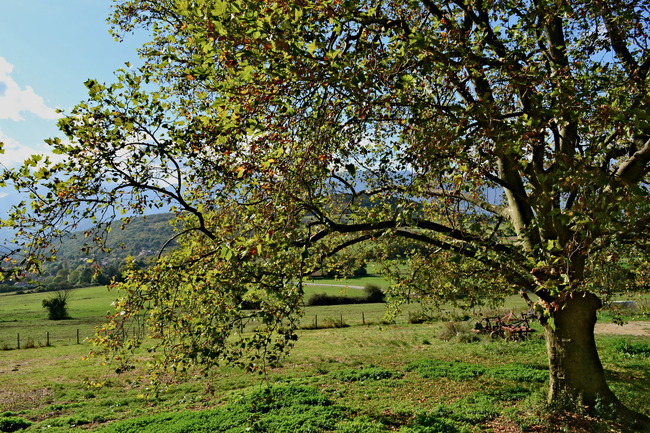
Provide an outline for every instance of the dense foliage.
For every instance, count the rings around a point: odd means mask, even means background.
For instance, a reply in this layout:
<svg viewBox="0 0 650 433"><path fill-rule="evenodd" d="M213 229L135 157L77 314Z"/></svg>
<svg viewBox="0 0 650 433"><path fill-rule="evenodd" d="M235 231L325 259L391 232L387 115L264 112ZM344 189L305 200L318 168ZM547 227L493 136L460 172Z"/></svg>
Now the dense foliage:
<svg viewBox="0 0 650 433"><path fill-rule="evenodd" d="M55 151L67 155L65 162L52 165L36 157L8 177L20 188L33 193L30 213L19 207L8 223L21 228L29 263L38 264L40 253L72 218L112 219L118 214L172 206L183 225L177 236L181 247L146 271L134 271L125 287L127 294L99 342L109 349L134 346L122 338L128 319L148 310L153 334L160 342L154 365L184 372L191 365L241 364L255 370L275 362L294 339L295 318L301 313L301 278L333 263L348 263L364 243L373 245L368 252L381 259L385 247L403 238L423 244L405 259L411 272L392 272L402 293L426 286L434 296L474 303L517 291L528 300L545 326L550 362L550 399L568 395L590 407L603 400L630 416L607 387L593 337L596 310L602 305L598 296L633 278L604 280L602 275L629 273L648 255L650 120L648 113L650 69L650 6L645 1L505 0L492 2L443 0L319 1L118 0L112 23L120 36L144 27L152 38L142 49L144 67L122 71L114 85L88 80L89 98L59 122L69 141L49 140ZM236 332L248 320L261 324L251 336Z"/></svg>

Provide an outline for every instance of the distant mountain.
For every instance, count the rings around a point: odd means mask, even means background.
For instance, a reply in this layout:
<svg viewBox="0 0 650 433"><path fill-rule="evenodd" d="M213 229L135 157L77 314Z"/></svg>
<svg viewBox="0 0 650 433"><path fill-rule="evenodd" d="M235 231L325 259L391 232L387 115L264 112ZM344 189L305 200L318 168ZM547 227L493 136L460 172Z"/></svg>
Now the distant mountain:
<svg viewBox="0 0 650 433"><path fill-rule="evenodd" d="M6 219L12 206L17 206L22 199L20 195L12 189L6 187L0 189L0 219ZM5 228L0 228L0 242L4 242L7 240L13 238L12 233L9 229Z"/></svg>
<svg viewBox="0 0 650 433"><path fill-rule="evenodd" d="M157 256L164 244L174 236L174 231L169 222L175 218L174 214L167 213L136 217L132 218L131 222L122 229L119 221L112 223L110 230L106 235L106 246L111 252L103 252L92 249L88 252L82 251L83 245L87 240L82 232L78 232L62 243L58 249L56 262L67 261L71 263L93 259L101 264L123 262L126 257L130 256L139 259L153 256Z"/></svg>

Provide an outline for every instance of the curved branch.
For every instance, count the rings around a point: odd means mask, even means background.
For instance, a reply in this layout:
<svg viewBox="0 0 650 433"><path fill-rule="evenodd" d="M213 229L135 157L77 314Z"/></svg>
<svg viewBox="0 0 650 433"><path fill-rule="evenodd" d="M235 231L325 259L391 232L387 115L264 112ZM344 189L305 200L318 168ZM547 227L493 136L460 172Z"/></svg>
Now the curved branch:
<svg viewBox="0 0 650 433"><path fill-rule="evenodd" d="M448 227L441 224L426 220L415 218L409 223L399 223L395 220L389 220L372 223L344 224L336 223L330 220L326 222L327 228L324 229L313 235L307 240L297 242L296 246L304 246L318 241L333 233L351 233L369 231L378 232L382 233L386 230L399 228L404 233L412 233L409 235L405 235L431 244L441 246L435 242L443 242L429 237L421 233L415 233L406 231L409 227L415 229L429 230L455 240L463 243L463 245L454 246L454 248L462 248L479 251L475 246L487 246L494 251L508 255L510 257L517 257L521 255L515 250L503 244L497 243L492 241L493 235L488 239L459 230Z"/></svg>
<svg viewBox="0 0 650 433"><path fill-rule="evenodd" d="M177 234L169 239L163 244L158 253L157 260L159 260L167 246L169 246L173 241L182 236L193 231L199 231L205 234L209 237L213 234L202 227L192 227L194 228L187 229Z"/></svg>
<svg viewBox="0 0 650 433"><path fill-rule="evenodd" d="M633 154L630 158L625 161L623 161L617 170L614 176L615 180L621 181L627 184L634 184L640 182L648 172L648 166L650 162L650 139L648 139L638 151Z"/></svg>
<svg viewBox="0 0 650 433"><path fill-rule="evenodd" d="M434 189L426 191L431 195L436 196L454 198L461 200L474 205L495 215L505 218L509 218L509 213L507 209L502 206L495 205L472 195L458 191L448 191L441 189Z"/></svg>
<svg viewBox="0 0 650 433"><path fill-rule="evenodd" d="M628 48L625 40L616 24L616 18L614 17L608 1L600 2L600 13L609 37L612 48L617 56L625 66L626 71L631 75L632 75L640 71L637 63Z"/></svg>

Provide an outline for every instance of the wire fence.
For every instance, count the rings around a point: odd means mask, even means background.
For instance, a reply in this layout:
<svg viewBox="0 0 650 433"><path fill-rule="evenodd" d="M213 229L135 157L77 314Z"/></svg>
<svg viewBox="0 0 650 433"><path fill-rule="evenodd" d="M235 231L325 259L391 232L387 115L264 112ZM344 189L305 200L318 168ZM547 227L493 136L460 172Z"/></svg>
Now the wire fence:
<svg viewBox="0 0 650 433"><path fill-rule="evenodd" d="M94 329L85 329L77 328L72 330L59 330L55 329L50 331L31 331L27 329L21 331L9 332L5 331L0 334L0 350L26 349L38 347L44 347L65 345L82 344L87 342L89 338L94 335Z"/></svg>
<svg viewBox="0 0 650 433"><path fill-rule="evenodd" d="M61 346L91 344L90 339L96 335L96 326L102 323L71 323L66 320L53 324L29 326L22 322L0 322L0 350L6 350L27 349L40 347ZM430 318L421 311L405 311L387 319L385 311L378 309L374 311L342 311L334 306L329 308L321 308L313 312L307 312L301 319L299 328L303 330L310 330L330 328L340 328L354 326L366 326L380 324L391 324L420 323ZM140 323L136 326L132 326L127 332L131 335L145 338L147 333L144 324ZM259 323L252 321L240 327L239 332L253 332Z"/></svg>

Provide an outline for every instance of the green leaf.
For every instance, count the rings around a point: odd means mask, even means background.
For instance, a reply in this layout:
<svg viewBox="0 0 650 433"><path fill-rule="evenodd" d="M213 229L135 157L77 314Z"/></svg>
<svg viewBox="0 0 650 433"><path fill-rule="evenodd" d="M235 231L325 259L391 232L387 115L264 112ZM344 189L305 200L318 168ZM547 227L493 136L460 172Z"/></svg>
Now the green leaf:
<svg viewBox="0 0 650 433"><path fill-rule="evenodd" d="M255 71L255 67L251 66L252 65L248 65L244 67L240 73L240 77L245 81L251 81L253 72Z"/></svg>
<svg viewBox="0 0 650 433"><path fill-rule="evenodd" d="M348 172L350 175L354 177L356 174L356 167L354 164L350 163L344 165L345 168Z"/></svg>

